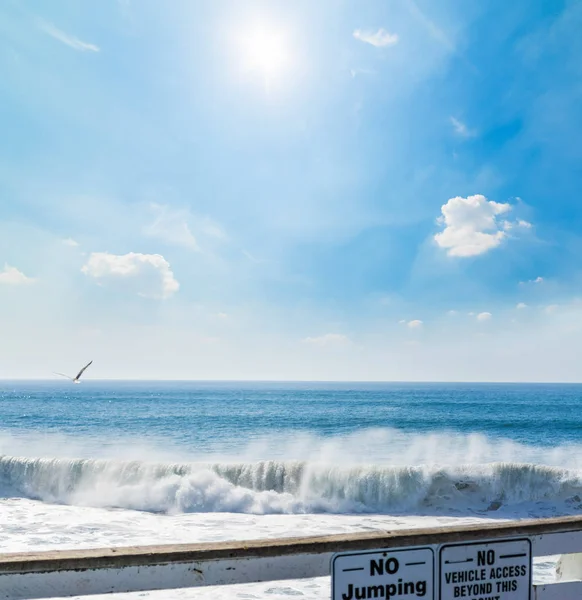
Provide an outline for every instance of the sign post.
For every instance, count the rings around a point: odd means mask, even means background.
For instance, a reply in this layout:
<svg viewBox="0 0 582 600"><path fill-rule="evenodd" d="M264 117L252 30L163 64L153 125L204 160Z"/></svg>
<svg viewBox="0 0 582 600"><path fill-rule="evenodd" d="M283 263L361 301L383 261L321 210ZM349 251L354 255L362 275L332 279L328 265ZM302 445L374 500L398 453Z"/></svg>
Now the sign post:
<svg viewBox="0 0 582 600"><path fill-rule="evenodd" d="M515 539L480 543L463 543L444 545L439 548L439 600L451 600L459 598L466 598L472 600L531 600L532 579L531 556L531 543L529 539Z"/></svg>
<svg viewBox="0 0 582 600"><path fill-rule="evenodd" d="M415 547L403 549L391 549L337 554L332 559L332 600L363 600L371 598L390 600L398 598L423 598L427 600L434 600L434 551L431 547L421 548Z"/></svg>

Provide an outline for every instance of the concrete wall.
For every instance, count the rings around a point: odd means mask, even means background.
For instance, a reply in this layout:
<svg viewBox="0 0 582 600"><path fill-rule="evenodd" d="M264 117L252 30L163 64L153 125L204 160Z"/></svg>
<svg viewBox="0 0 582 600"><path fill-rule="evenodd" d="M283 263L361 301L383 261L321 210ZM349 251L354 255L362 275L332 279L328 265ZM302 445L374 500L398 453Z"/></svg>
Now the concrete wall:
<svg viewBox="0 0 582 600"><path fill-rule="evenodd" d="M338 552L419 546L436 546L446 543L501 539L527 536L532 542L533 556L543 556L582 551L582 516L552 519L509 522L470 526L340 535L322 537L209 544L194 544L43 552L0 555L0 598L11 599L60 597L113 592L126 592L306 578L329 575L331 555ZM540 586L534 590L534 596L543 600L582 598L582 582ZM580 556L571 563L578 566Z"/></svg>

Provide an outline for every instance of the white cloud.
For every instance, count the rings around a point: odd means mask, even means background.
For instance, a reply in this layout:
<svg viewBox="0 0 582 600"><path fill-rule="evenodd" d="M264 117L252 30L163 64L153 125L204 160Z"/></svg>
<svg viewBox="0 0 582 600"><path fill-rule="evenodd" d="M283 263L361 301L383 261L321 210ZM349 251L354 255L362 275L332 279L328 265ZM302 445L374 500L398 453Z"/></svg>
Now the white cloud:
<svg viewBox="0 0 582 600"><path fill-rule="evenodd" d="M226 319L228 318L228 314L224 312L218 312L216 316L221 319Z"/></svg>
<svg viewBox="0 0 582 600"><path fill-rule="evenodd" d="M521 285L530 284L540 284L544 282L544 278L540 276L539 276L534 279L530 280L529 280L526 282L520 282Z"/></svg>
<svg viewBox="0 0 582 600"><path fill-rule="evenodd" d="M329 333L316 337L308 337L303 340L303 342L314 346L325 347L339 347L348 345L350 342L349 338L346 335L333 333Z"/></svg>
<svg viewBox="0 0 582 600"><path fill-rule="evenodd" d="M71 238L67 238L62 240L63 245L65 245L71 247L78 247L79 245L79 243L75 240Z"/></svg>
<svg viewBox="0 0 582 600"><path fill-rule="evenodd" d="M454 310L450 310L446 313L450 316L454 316L458 314L458 311Z"/></svg>
<svg viewBox="0 0 582 600"><path fill-rule="evenodd" d="M107 280L128 285L136 291L140 296L163 299L168 298L178 291L179 284L170 268L170 265L163 256L156 254L129 253L124 255L116 255L105 252L93 252L89 257L88 261L82 268L82 272L91 277L98 280Z"/></svg>
<svg viewBox="0 0 582 600"><path fill-rule="evenodd" d="M376 47L384 47L394 45L398 42L399 39L397 34L392 34L381 28L375 32L371 30L362 30L358 29L353 32L353 37L361 41L372 45Z"/></svg>
<svg viewBox="0 0 582 600"><path fill-rule="evenodd" d="M466 124L456 118L451 116L450 121L456 134L462 137L473 137L475 134L475 132L469 129Z"/></svg>
<svg viewBox="0 0 582 600"><path fill-rule="evenodd" d="M474 195L466 198L460 197L451 198L441 207L442 215L436 222L445 226L443 231L434 236L436 243L441 247L446 249L449 256L467 257L480 255L500 245L507 236L505 231L508 221L500 219L500 215L510 212L512 208L510 204L490 201L483 195Z"/></svg>
<svg viewBox="0 0 582 600"><path fill-rule="evenodd" d="M410 328L417 329L423 326L423 321L419 320L412 320L408 322L407 325Z"/></svg>
<svg viewBox="0 0 582 600"><path fill-rule="evenodd" d="M507 221L503 222L503 229L507 231L511 230L515 227L520 227L526 229L530 229L532 228L532 224L521 219L514 223Z"/></svg>
<svg viewBox="0 0 582 600"><path fill-rule="evenodd" d="M492 314L489 312L481 312L476 317L478 321L487 321L491 319L492 318Z"/></svg>
<svg viewBox="0 0 582 600"><path fill-rule="evenodd" d="M64 32L48 22L40 21L39 24L40 29L53 38L78 51L86 51L99 52L100 48L93 44L85 42L75 37Z"/></svg>
<svg viewBox="0 0 582 600"><path fill-rule="evenodd" d="M527 308L527 304L521 302L516 305L517 310L518 309L523 309Z"/></svg>
<svg viewBox="0 0 582 600"><path fill-rule="evenodd" d="M0 284L9 285L20 285L32 283L34 280L26 275L15 267L9 266L7 263L4 268L0 273Z"/></svg>

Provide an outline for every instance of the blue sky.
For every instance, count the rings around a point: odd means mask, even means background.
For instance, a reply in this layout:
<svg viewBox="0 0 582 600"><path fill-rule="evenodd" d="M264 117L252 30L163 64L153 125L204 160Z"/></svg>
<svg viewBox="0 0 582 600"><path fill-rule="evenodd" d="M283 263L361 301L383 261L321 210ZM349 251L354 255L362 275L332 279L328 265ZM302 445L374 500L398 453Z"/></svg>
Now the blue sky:
<svg viewBox="0 0 582 600"><path fill-rule="evenodd" d="M109 0L91 4L7 0L0 9L0 88L2 131L0 146L0 377L43 377L94 358L93 377L179 378L574 381L582 379L575 357L582 348L581 268L582 106L582 4L578 2L347 1Z"/></svg>

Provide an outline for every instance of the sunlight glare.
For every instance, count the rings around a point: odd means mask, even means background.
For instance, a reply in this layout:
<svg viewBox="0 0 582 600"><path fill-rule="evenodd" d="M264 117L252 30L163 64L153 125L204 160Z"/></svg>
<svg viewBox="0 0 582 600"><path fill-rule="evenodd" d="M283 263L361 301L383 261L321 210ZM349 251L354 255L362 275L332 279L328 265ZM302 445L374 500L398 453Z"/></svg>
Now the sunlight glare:
<svg viewBox="0 0 582 600"><path fill-rule="evenodd" d="M258 26L249 30L242 41L243 59L245 68L252 71L258 71L265 77L265 81L270 80L277 76L281 76L290 66L290 55L285 35L281 31L265 26Z"/></svg>

